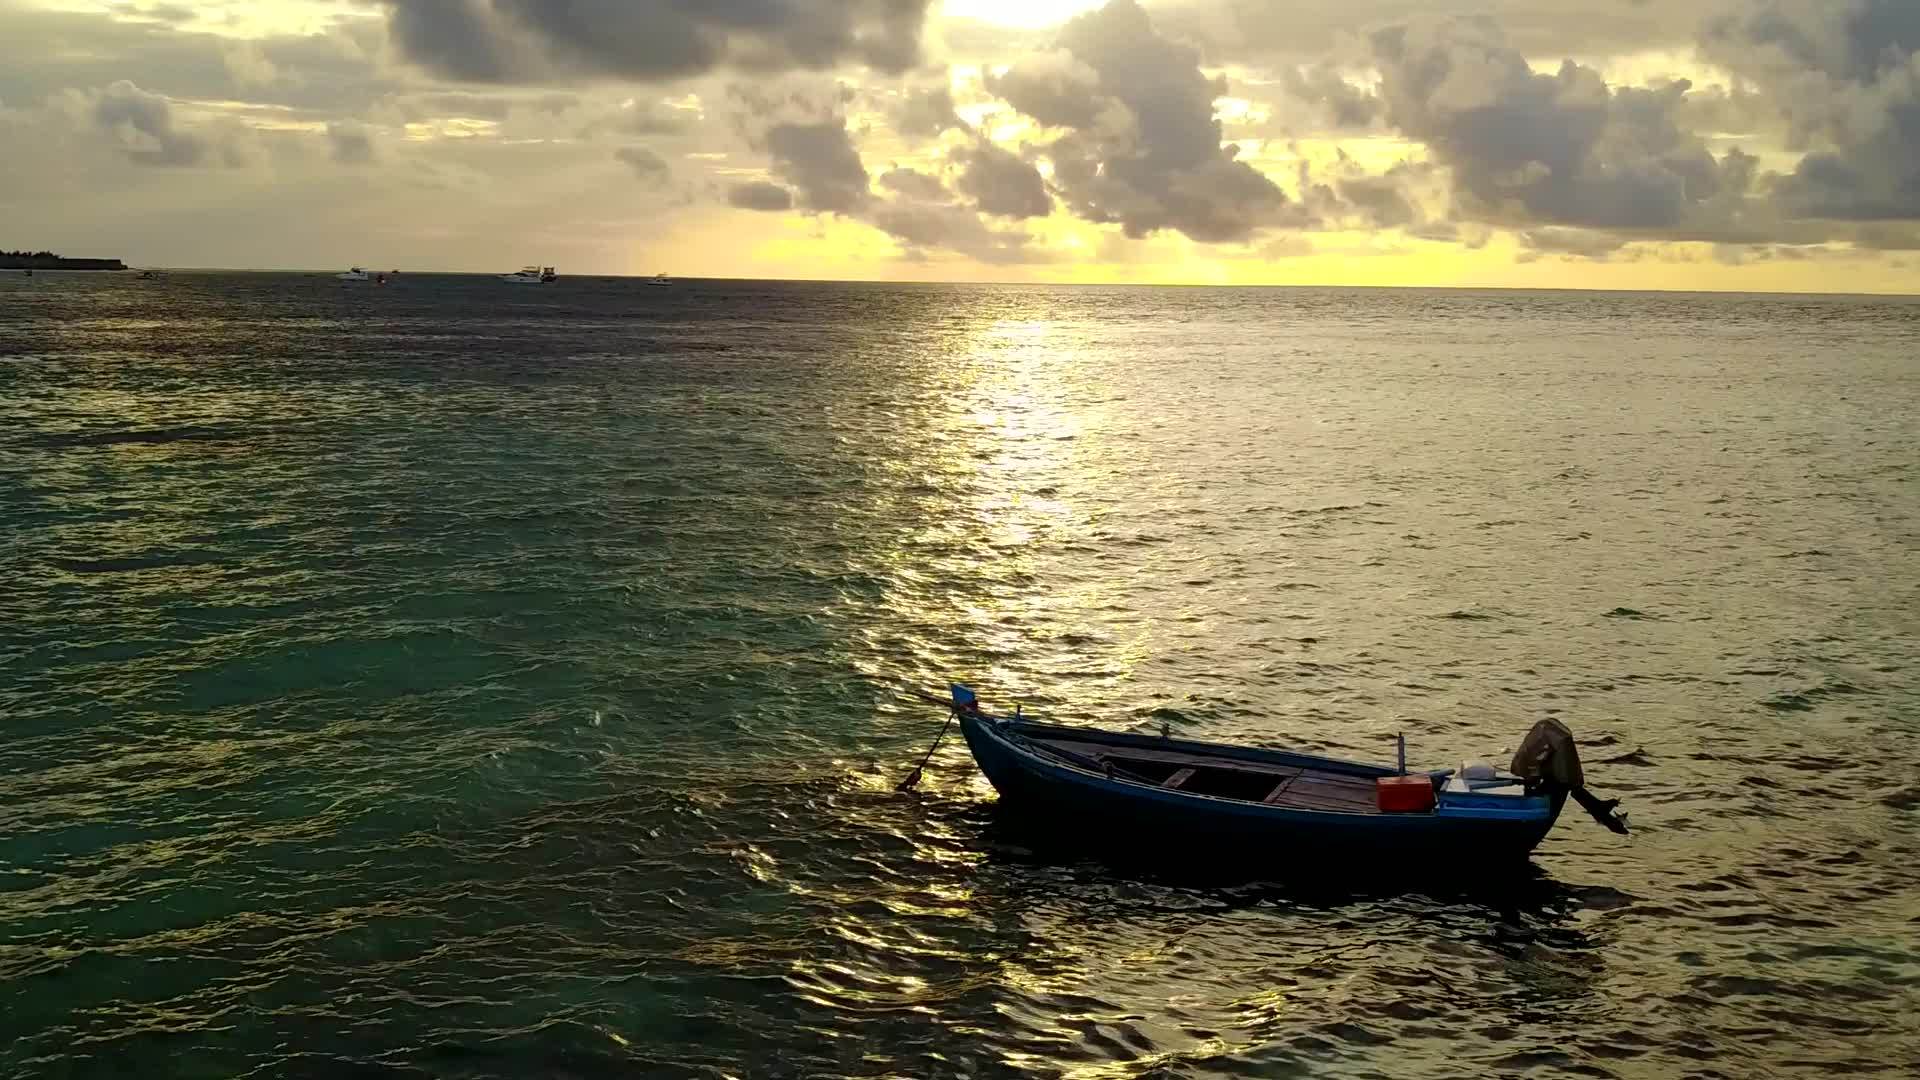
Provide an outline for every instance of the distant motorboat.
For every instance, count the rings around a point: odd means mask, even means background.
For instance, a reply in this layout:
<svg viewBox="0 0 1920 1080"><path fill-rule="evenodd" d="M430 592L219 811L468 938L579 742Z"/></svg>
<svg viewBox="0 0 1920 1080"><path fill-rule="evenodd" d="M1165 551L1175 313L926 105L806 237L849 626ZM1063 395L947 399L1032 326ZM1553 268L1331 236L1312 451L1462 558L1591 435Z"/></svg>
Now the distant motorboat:
<svg viewBox="0 0 1920 1080"><path fill-rule="evenodd" d="M501 280L512 284L541 284L550 283L558 279L555 267L543 267L529 266L513 274L501 275Z"/></svg>
<svg viewBox="0 0 1920 1080"><path fill-rule="evenodd" d="M336 280L361 282L374 280L374 275L365 269L353 266L349 271L343 272L335 275Z"/></svg>
<svg viewBox="0 0 1920 1080"><path fill-rule="evenodd" d="M650 278L645 280L644 284L648 286L659 287L671 287L673 283L669 277L663 273L659 273Z"/></svg>

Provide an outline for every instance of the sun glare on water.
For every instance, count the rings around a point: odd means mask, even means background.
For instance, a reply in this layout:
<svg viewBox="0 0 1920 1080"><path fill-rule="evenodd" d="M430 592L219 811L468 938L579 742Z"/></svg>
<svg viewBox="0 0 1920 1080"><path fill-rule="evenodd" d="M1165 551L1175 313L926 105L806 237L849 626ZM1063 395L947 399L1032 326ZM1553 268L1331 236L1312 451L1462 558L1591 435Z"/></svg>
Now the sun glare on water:
<svg viewBox="0 0 1920 1080"><path fill-rule="evenodd" d="M1107 0L945 0L943 12L947 18L971 18L1005 26L1035 28L1057 25L1076 15L1101 7Z"/></svg>

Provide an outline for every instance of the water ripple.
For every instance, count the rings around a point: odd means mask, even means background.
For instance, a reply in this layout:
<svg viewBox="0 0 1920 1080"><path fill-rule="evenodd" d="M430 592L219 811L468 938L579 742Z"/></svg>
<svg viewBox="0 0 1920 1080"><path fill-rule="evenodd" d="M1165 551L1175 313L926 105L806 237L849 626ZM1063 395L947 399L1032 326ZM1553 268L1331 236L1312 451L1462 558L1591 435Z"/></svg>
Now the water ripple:
<svg viewBox="0 0 1920 1080"><path fill-rule="evenodd" d="M0 455L6 630L0 637L0 1072L46 1075L437 1076L1240 1076L1897 1074L1917 1058L1915 684L1920 305L1844 299L687 284L670 292L588 280L507 297L482 279L408 277L377 293L293 276L175 274L160 282L72 278L0 285L0 387L16 420ZM1119 841L1092 858L998 805L956 739L934 753L917 796L892 791L939 722L900 691L968 677L999 703L1070 721L1387 759L1401 731L1422 761L1499 756L1540 715L1561 715L1582 738L1591 783L1630 802L1638 831L1627 843L1569 818L1517 876L1425 865L1365 886L1272 850L1200 867L1137 863Z"/></svg>

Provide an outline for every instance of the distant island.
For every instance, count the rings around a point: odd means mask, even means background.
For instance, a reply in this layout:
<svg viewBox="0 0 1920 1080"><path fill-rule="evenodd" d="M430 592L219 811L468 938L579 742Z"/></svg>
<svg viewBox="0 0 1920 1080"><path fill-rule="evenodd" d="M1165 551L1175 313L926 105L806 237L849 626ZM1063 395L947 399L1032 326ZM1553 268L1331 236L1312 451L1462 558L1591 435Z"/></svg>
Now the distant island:
<svg viewBox="0 0 1920 1080"><path fill-rule="evenodd" d="M88 270L121 271L129 268L119 259L65 258L50 252L0 251L0 270Z"/></svg>

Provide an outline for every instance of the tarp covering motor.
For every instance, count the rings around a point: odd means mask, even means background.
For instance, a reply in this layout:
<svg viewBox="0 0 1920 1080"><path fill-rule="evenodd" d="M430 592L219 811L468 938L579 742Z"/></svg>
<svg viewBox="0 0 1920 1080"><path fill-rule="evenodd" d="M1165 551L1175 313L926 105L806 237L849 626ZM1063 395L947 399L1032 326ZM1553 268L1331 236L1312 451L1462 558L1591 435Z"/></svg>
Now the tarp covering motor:
<svg viewBox="0 0 1920 1080"><path fill-rule="evenodd" d="M1513 758L1510 771L1531 785L1567 792L1598 822L1612 831L1625 835L1628 831L1625 813L1618 810L1619 800L1601 800L1587 791L1576 744L1570 729L1555 718L1544 718L1537 723L1523 740Z"/></svg>

